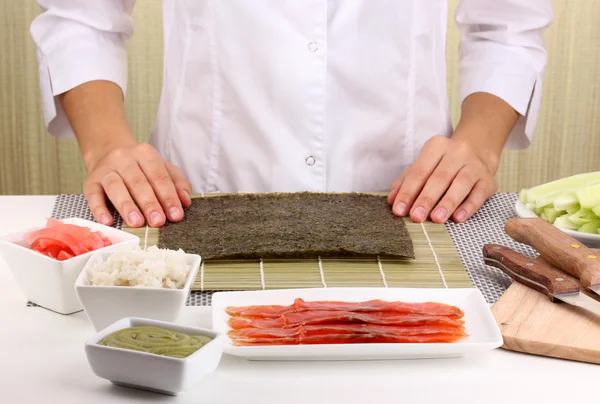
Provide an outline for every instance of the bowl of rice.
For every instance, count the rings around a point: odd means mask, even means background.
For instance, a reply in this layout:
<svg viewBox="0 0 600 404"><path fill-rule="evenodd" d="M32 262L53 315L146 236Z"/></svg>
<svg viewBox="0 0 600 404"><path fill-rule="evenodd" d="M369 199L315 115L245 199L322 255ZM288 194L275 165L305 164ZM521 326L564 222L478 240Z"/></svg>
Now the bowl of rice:
<svg viewBox="0 0 600 404"><path fill-rule="evenodd" d="M111 252L99 252L91 256L75 283L76 294L96 332L123 318L130 317L138 317L167 322L176 322L189 294L201 262L201 256L193 254L188 254L181 250L161 249L155 246L144 249L138 246L119 249Z"/></svg>

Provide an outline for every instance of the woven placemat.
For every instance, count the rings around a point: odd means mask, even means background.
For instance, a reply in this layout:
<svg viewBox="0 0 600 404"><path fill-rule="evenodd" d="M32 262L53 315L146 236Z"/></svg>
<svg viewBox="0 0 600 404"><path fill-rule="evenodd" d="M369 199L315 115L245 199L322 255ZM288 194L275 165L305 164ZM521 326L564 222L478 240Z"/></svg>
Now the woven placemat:
<svg viewBox="0 0 600 404"><path fill-rule="evenodd" d="M484 264L481 253L484 244L489 243L502 244L533 258L537 255L533 249L515 242L506 235L503 229L505 221L514 216L514 205L518 197L515 193L499 193L492 197L478 212L475 216L466 223L460 224L448 222L446 228L455 246L461 261L464 266L473 285L481 291L488 303L493 304L504 292L512 282L510 278L497 269ZM94 220L83 195L58 195L52 214L53 218L77 217ZM187 304L194 306L207 306L211 304L211 296L214 291L193 291L189 296ZM123 223L119 215L112 210L116 220L113 226L122 229Z"/></svg>
<svg viewBox="0 0 600 404"><path fill-rule="evenodd" d="M513 280L497 268L488 266L483 261L482 251L484 244L498 244L503 245L533 259L538 255L534 249L514 241L504 232L504 225L510 218L515 217L514 207L519 195L512 193L499 193L489 199L479 211L468 221L460 224L452 222L447 222L446 227L456 246L461 259L474 285L482 292L488 303L492 304L496 302L508 288Z"/></svg>

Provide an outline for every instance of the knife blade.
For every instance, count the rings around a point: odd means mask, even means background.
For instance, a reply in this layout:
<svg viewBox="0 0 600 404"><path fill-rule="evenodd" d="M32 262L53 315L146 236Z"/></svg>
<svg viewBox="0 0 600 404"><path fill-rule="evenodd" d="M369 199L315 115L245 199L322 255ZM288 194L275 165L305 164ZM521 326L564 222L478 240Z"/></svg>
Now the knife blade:
<svg viewBox="0 0 600 404"><path fill-rule="evenodd" d="M600 302L580 292L580 287L576 280L547 262L529 259L529 258L507 247L494 244L486 244L483 248L484 261L488 265L498 268L509 276L515 281L546 295L553 302L560 301L586 310L600 316Z"/></svg>
<svg viewBox="0 0 600 404"><path fill-rule="evenodd" d="M512 218L505 223L505 231L514 240L532 247L547 261L558 268L578 278L581 286L586 288L600 295L600 255L563 231L541 218Z"/></svg>

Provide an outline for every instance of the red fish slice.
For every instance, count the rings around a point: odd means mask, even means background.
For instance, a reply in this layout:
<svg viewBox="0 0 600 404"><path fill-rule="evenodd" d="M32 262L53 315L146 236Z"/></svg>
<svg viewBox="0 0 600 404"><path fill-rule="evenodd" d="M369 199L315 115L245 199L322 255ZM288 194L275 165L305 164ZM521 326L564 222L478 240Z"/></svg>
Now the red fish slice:
<svg viewBox="0 0 600 404"><path fill-rule="evenodd" d="M347 324L345 325L308 325L289 328L277 328L269 329L249 328L230 330L228 334L230 338L234 339L257 338L273 338L294 337L299 335L310 336L314 336L336 334L358 334L375 335L381 337L392 337L414 335L440 334L465 335L464 326L449 326L445 325L425 326L387 326L368 324Z"/></svg>
<svg viewBox="0 0 600 404"><path fill-rule="evenodd" d="M464 314L462 310L454 306L438 303L429 302L423 303L408 303L396 301L392 302L380 300L373 300L361 302L313 301L315 302L308 302L298 297L292 305L285 306L277 305L261 305L241 307L227 307L226 312L232 316L258 317L265 318L277 318L286 313L294 312L323 310L330 311L334 310L360 312L380 312L385 311L408 314L418 314L446 316L452 318L461 318Z"/></svg>
<svg viewBox="0 0 600 404"><path fill-rule="evenodd" d="M226 308L226 313L234 317L238 316L245 317L270 318L277 318L284 314L288 312L294 312L295 310L293 305L284 306L276 305L258 305L254 306L244 306L238 307L232 306Z"/></svg>
<svg viewBox="0 0 600 404"><path fill-rule="evenodd" d="M424 303L408 303L397 301L392 302L380 300L374 300L362 302L329 302L325 301L307 302L302 299L298 298L294 304L298 311L311 310L334 310L358 312L389 312L409 314L417 314L443 316L454 318L460 318L465 314L457 307L439 303L428 302Z"/></svg>
<svg viewBox="0 0 600 404"><path fill-rule="evenodd" d="M248 328L252 327L257 328L287 328L300 325L313 324L321 324L325 323L330 324L365 323L387 325L409 325L413 326L422 325L463 325L463 321L440 316L410 315L383 312L379 313L361 313L337 311L306 311L295 313L286 313L276 319L266 319L235 317L229 318L229 325L234 329Z"/></svg>
<svg viewBox="0 0 600 404"><path fill-rule="evenodd" d="M450 343L458 341L465 337L463 335L438 333L438 334L417 335L390 337L382 337L365 334L331 334L323 336L300 336L280 338L251 338L237 339L233 341L234 345L246 346L267 345L296 345L319 344L346 344L369 343Z"/></svg>

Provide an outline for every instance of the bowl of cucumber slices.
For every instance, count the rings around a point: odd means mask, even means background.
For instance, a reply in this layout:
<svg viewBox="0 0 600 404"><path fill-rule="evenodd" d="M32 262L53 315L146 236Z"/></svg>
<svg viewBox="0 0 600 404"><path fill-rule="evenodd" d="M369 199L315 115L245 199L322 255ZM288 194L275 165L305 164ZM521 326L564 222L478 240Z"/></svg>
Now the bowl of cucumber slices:
<svg viewBox="0 0 600 404"><path fill-rule="evenodd" d="M566 233L588 246L594 248L600 248L600 171L574 175L530 188L521 190L515 206L516 215L520 217L540 217L556 226Z"/></svg>

